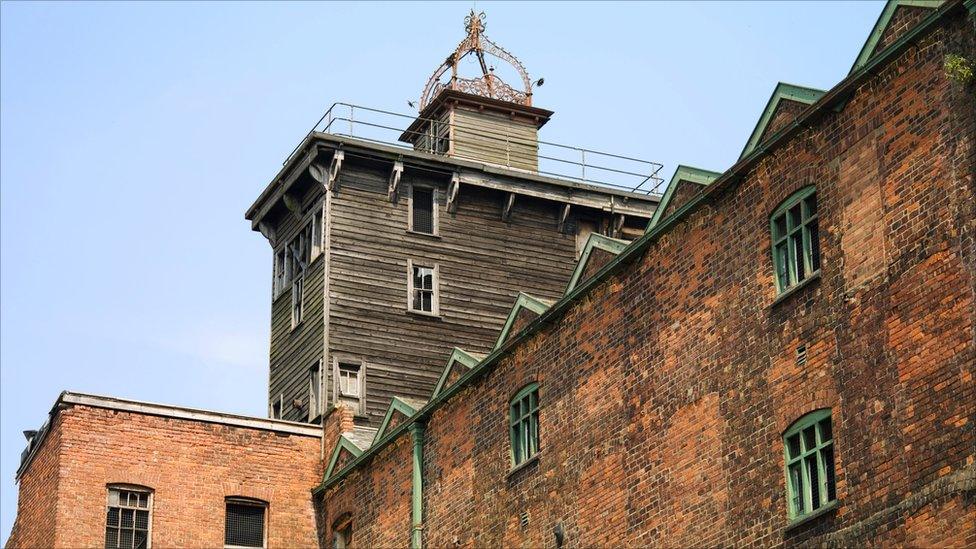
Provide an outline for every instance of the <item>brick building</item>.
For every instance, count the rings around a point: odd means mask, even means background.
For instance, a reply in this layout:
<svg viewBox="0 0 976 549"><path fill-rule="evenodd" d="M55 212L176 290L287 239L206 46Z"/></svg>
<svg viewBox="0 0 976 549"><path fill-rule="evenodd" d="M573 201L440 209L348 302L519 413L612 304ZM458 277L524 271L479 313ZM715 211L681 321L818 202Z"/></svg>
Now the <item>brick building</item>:
<svg viewBox="0 0 976 549"><path fill-rule="evenodd" d="M561 297L521 294L482 353L453 350L427 398L395 395L374 423L359 420L355 406L337 399L323 415L321 428L285 421L236 417L66 393L57 403L46 427L33 437L19 475L21 494L11 545L99 545L125 529L112 513L129 513L156 546L232 544L253 546L258 523L263 546L377 547L851 545L976 546L976 104L974 86L949 79L942 64L949 53L976 60L976 2L888 1L848 77L828 91L778 84L736 164L722 173L678 167L641 237L630 243L596 231L585 239Z"/></svg>

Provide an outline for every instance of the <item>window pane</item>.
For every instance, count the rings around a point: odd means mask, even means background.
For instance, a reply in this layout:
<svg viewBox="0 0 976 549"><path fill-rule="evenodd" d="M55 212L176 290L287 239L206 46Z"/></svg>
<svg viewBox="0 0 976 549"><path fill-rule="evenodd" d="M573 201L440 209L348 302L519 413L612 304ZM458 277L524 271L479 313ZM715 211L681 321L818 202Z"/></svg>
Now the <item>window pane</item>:
<svg viewBox="0 0 976 549"><path fill-rule="evenodd" d="M789 287L789 277L788 272L789 268L788 261L788 244L784 240L781 244L777 245L775 250L776 264L776 270L781 290Z"/></svg>
<svg viewBox="0 0 976 549"><path fill-rule="evenodd" d="M815 429L813 425L804 429L803 433L804 451L808 451L816 447L818 445L816 444Z"/></svg>
<svg viewBox="0 0 976 549"><path fill-rule="evenodd" d="M131 549L133 545L133 532L130 530L121 530L119 536L119 546L124 548Z"/></svg>
<svg viewBox="0 0 976 549"><path fill-rule="evenodd" d="M119 526L119 514L120 510L117 508L109 508L108 513L107 526Z"/></svg>
<svg viewBox="0 0 976 549"><path fill-rule="evenodd" d="M831 418L827 417L819 422L820 438L821 443L826 442L832 440L832 431Z"/></svg>
<svg viewBox="0 0 976 549"><path fill-rule="evenodd" d="M118 547L119 534L117 529L110 527L106 529L106 548L110 548L114 549Z"/></svg>
<svg viewBox="0 0 976 549"><path fill-rule="evenodd" d="M417 232L433 234L433 191L429 189L414 188L413 191L412 208L413 208L412 214L413 230Z"/></svg>
<svg viewBox="0 0 976 549"><path fill-rule="evenodd" d="M824 462L824 468L826 475L826 479L827 501L834 501L836 498L836 494L833 447L834 446L830 445L821 451L822 458Z"/></svg>
<svg viewBox="0 0 976 549"><path fill-rule="evenodd" d="M519 432L519 424L512 425L512 448L513 460L515 465L519 464L522 460L520 450L521 452L521 446L520 442L521 440Z"/></svg>
<svg viewBox="0 0 976 549"><path fill-rule="evenodd" d="M790 459L798 457L801 452L800 445L799 434L794 434L787 439L788 452Z"/></svg>
<svg viewBox="0 0 976 549"><path fill-rule="evenodd" d="M801 207L799 203L790 208L787 213L788 217L788 226L790 230L792 230L800 226L802 221L801 212Z"/></svg>
<svg viewBox="0 0 976 549"><path fill-rule="evenodd" d="M818 224L818 220L812 220L807 226L810 249L811 266L814 271L819 270L820 266L819 232Z"/></svg>
<svg viewBox="0 0 976 549"><path fill-rule="evenodd" d="M817 214L817 200L816 193L803 200L806 207L806 218Z"/></svg>
<svg viewBox="0 0 976 549"><path fill-rule="evenodd" d="M146 532L136 532L134 536L134 547L138 549L143 549L147 548L147 541L148 537Z"/></svg>
<svg viewBox="0 0 976 549"><path fill-rule="evenodd" d="M816 510L821 506L820 493L820 487L819 468L817 462L817 455L815 454L804 459L810 484L811 502L811 510Z"/></svg>
<svg viewBox="0 0 976 549"><path fill-rule="evenodd" d="M538 414L531 414L529 423L530 429L530 455L535 455L538 451Z"/></svg>
<svg viewBox="0 0 976 549"><path fill-rule="evenodd" d="M264 536L264 506L228 503L226 508L225 527L225 545L233 545L247 547L262 547Z"/></svg>
<svg viewBox="0 0 976 549"><path fill-rule="evenodd" d="M121 526L124 528L132 528L134 524L134 510L128 509L121 509Z"/></svg>
<svg viewBox="0 0 976 549"><path fill-rule="evenodd" d="M800 281L806 278L806 272L804 260L804 250L803 245L802 232L796 232L791 234L790 238L794 252L794 257L793 255L796 277L796 281Z"/></svg>
<svg viewBox="0 0 976 549"><path fill-rule="evenodd" d="M142 530L147 530L148 528L149 515L148 511L140 511L142 510L136 512L135 517L135 528Z"/></svg>
<svg viewBox="0 0 976 549"><path fill-rule="evenodd" d="M786 226L786 218L785 214L784 214L774 219L773 225L774 229L773 234L774 239L779 239L783 238L786 234L787 229Z"/></svg>
<svg viewBox="0 0 976 549"><path fill-rule="evenodd" d="M802 497L803 493L801 466L800 462L789 467L789 477L791 485L791 490L793 511L795 515L799 515L803 513L803 501Z"/></svg>

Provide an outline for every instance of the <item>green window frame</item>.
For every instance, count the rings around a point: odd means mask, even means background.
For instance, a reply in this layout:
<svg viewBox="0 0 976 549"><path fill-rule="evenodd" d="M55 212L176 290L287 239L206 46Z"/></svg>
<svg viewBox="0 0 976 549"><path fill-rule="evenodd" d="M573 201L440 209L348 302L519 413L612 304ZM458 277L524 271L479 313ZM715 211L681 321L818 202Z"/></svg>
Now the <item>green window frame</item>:
<svg viewBox="0 0 976 549"><path fill-rule="evenodd" d="M519 391L511 400L509 406L509 418L512 466L516 467L528 461L539 453L539 402L538 383L531 383Z"/></svg>
<svg viewBox="0 0 976 549"><path fill-rule="evenodd" d="M790 520L794 520L802 518L836 501L836 484L834 442L832 434L832 420L830 408L809 413L796 421L783 435L787 500Z"/></svg>
<svg viewBox="0 0 976 549"><path fill-rule="evenodd" d="M773 213L770 218L770 226L772 241L771 251L775 274L776 293L782 293L819 272L820 268L819 223L816 189L812 185L798 191L785 200Z"/></svg>

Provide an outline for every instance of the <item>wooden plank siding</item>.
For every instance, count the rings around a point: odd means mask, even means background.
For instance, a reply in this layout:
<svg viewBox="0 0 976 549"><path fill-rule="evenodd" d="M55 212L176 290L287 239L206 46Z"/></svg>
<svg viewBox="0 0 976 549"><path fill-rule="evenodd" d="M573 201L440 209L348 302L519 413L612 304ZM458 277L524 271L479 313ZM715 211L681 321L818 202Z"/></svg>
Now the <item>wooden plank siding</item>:
<svg viewBox="0 0 976 549"><path fill-rule="evenodd" d="M289 288L284 289L277 297L273 297L270 355L269 396L269 416L271 403L277 400L279 395L283 395L282 419L297 421L308 421L308 369L322 356L324 319L323 312L325 254L323 253L310 263L304 284L305 299L301 323L293 331L291 325L291 292ZM321 211L321 192L313 188L302 200L302 217L289 212L279 219L277 230L277 244L284 247L311 219L311 215L319 215ZM296 400L301 402L300 406L292 405Z"/></svg>
<svg viewBox="0 0 976 549"><path fill-rule="evenodd" d="M428 399L454 345L481 354L489 351L519 290L543 297L558 299L575 265L575 236L557 232L559 204L519 196L509 224L501 220L504 193L473 187L462 187L454 216L444 209L448 177L407 168L400 181L404 191L396 205L386 198L387 171L360 165L347 165L340 176L340 189L333 201L330 303L330 346L333 353L366 360L367 410L371 423L378 423L394 395ZM440 316L436 318L407 312L407 259L419 264L439 267ZM408 202L405 198L414 183L434 187L438 212L439 238L407 232Z"/></svg>
<svg viewBox="0 0 976 549"><path fill-rule="evenodd" d="M504 166L533 171L538 170L538 142L537 129L534 123L528 121L514 120L503 114L487 111L480 111L462 106L457 106L453 111L454 132L452 146L452 155L459 158L466 158Z"/></svg>

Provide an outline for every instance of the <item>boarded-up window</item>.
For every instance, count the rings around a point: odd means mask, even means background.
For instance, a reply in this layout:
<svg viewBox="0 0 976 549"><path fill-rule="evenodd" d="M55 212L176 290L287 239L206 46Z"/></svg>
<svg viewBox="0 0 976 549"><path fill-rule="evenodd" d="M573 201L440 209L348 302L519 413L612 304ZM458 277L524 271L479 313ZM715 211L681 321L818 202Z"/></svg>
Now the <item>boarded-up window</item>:
<svg viewBox="0 0 976 549"><path fill-rule="evenodd" d="M412 191L411 210L412 221L411 228L414 232L429 234L435 234L434 221L434 189L414 187Z"/></svg>
<svg viewBox="0 0 976 549"><path fill-rule="evenodd" d="M225 529L225 547L264 547L264 534L266 505L257 501L242 500L229 498L226 502Z"/></svg>
<svg viewBox="0 0 976 549"><path fill-rule="evenodd" d="M106 548L123 548L128 549L149 547L149 530L151 506L151 494L148 490L124 488L109 488L105 543Z"/></svg>

